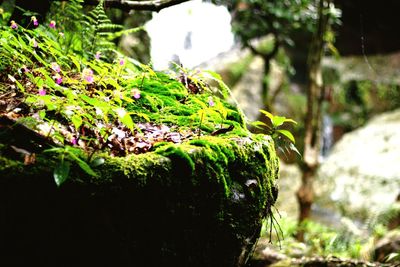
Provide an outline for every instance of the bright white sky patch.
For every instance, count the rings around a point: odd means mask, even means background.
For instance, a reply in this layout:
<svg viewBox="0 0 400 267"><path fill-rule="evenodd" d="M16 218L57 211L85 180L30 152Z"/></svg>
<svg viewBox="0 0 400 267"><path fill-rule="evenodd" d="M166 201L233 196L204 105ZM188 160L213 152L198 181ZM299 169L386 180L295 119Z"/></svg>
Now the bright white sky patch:
<svg viewBox="0 0 400 267"><path fill-rule="evenodd" d="M204 3L200 0L195 0L164 9L158 13L153 13L153 19L146 24L146 28L151 38L151 55L154 68L159 70L168 68L168 64L173 58L174 54L179 56L180 61L184 67L193 67L202 63L222 52L229 50L233 44L233 37L230 24L231 17L226 8L221 6L216 6L210 3ZM185 48L185 40L191 31L191 48Z"/></svg>

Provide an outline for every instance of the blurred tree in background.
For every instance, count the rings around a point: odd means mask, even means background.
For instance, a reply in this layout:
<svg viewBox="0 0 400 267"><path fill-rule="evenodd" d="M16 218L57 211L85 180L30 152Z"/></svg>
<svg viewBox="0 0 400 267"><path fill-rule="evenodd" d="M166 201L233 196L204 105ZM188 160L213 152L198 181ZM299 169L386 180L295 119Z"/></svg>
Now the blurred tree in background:
<svg viewBox="0 0 400 267"><path fill-rule="evenodd" d="M299 162L302 170L302 184L297 193L300 210L299 219L300 224L310 217L312 204L314 199L313 186L313 181L318 164L321 140L320 136L322 105L325 92L322 77L322 69L321 60L327 48L328 43L332 49L333 36L330 26L337 22L341 12L335 9L332 0L296 0L292 1L236 0L229 1L213 0L216 4L225 4L232 13L232 27L235 34L243 46L249 48L253 54L260 56L264 61L264 76L268 75L270 68L270 61L275 58L280 49L284 50L298 45L295 41L295 35L309 36L308 49L308 60L304 63L308 68L305 76L307 101L305 110L303 143L304 141L303 159ZM268 80L264 77L263 88L263 97L265 105L268 110L272 109L274 99L269 96L268 87ZM253 41L267 35L273 35L273 45L268 47L256 46ZM302 240L304 234L300 229L297 238Z"/></svg>
<svg viewBox="0 0 400 267"><path fill-rule="evenodd" d="M233 0L229 1L223 0L213 0L213 3L220 4L227 6L232 15L232 29L237 38L244 47L250 49L254 55L260 56L264 61L263 98L266 108L271 109L273 105L273 99L270 95L267 75L269 74L271 60L275 58L280 50L296 45L293 37L299 32L310 35L315 29L316 20L317 20L315 1L311 0L276 1L270 0ZM272 45L257 45L254 40L270 35L273 37Z"/></svg>
<svg viewBox="0 0 400 267"><path fill-rule="evenodd" d="M304 124L305 131L304 138L303 160L300 164L302 168L302 182L297 194L298 201L300 210L299 219L300 224L311 217L311 206L314 200L313 184L316 172L319 165L319 157L321 149L321 131L322 105L325 95L325 89L322 76L322 60L325 50L326 38L335 19L335 13L331 12L334 6L332 0L316 0L317 8L317 23L315 27L312 40L310 46L308 55L307 98L307 103L306 114ZM297 237L300 241L304 240L304 232L299 230Z"/></svg>

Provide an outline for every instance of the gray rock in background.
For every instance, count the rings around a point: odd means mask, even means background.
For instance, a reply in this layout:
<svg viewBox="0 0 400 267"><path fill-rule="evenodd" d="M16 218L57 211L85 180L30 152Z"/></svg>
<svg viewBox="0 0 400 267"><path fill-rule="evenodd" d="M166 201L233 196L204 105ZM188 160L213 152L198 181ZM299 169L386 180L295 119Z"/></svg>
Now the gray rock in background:
<svg viewBox="0 0 400 267"><path fill-rule="evenodd" d="M364 126L354 131L344 135L342 139L336 144L330 154L320 167L315 187L318 198L318 202L327 205L333 205L339 208L343 215L355 215L361 218L368 217L370 213L380 212L394 202L400 190L400 110L395 110L375 117Z"/></svg>

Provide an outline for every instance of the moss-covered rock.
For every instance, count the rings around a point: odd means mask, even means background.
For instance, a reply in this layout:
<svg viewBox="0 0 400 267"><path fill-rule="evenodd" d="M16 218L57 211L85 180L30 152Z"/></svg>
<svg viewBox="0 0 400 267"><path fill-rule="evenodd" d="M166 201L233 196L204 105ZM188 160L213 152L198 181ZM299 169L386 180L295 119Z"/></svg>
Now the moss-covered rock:
<svg viewBox="0 0 400 267"><path fill-rule="evenodd" d="M243 113L224 99L205 93L190 93L183 84L162 73L147 78L127 80L127 88L141 88L141 97L119 102L129 112L133 123L149 122L173 128L179 135L187 129L191 135L176 142L166 138L155 141L149 137L151 145L145 154L128 154L132 151L126 148L127 141L111 135L106 139L125 144L125 149L113 154L119 147L105 141L102 147L111 146L111 151L89 146L91 142L81 144L63 143L48 131L46 135L37 131L37 125L28 123L35 114L31 111L22 116L14 114L17 120L7 114L0 116L0 246L4 256L0 258L0 266L18 265L68 266L241 266L246 262L260 233L262 221L269 214L277 196L275 181L278 171L278 163L272 138L262 135L251 135L246 128ZM90 104L101 100L102 91L91 97L83 97ZM126 129L116 123L109 126L121 131ZM66 119L54 116L54 121L65 123ZM130 141L139 142L139 137L135 136ZM64 181L67 168L69 175L68 180ZM93 126L84 128L89 132ZM58 186L54 181L56 172Z"/></svg>
<svg viewBox="0 0 400 267"><path fill-rule="evenodd" d="M0 136L0 266L239 266L245 262L259 234L262 220L268 215L277 195L275 183L278 165L272 140L264 136L251 135L247 129L244 115L235 105L229 103L230 91L216 73L192 71L181 68L174 73L161 73L120 54L104 54L96 60L92 51L102 52L97 43L88 51L80 51L54 39L54 31L45 27L29 30L19 24L18 31L5 26L0 32L2 59L0 66ZM100 4L94 11L102 17L98 29L107 21ZM215 87L207 83L207 78L216 81ZM34 48L30 45L33 38L37 44Z"/></svg>
<svg viewBox="0 0 400 267"><path fill-rule="evenodd" d="M58 188L53 179L53 171L59 160L48 153L37 153L35 162L27 165L23 161L24 154L12 147L13 140L3 140L6 135L2 135L0 150L0 248L3 255L0 259L1 266L25 266L29 265L56 266L239 266L246 261L259 235L262 219L268 215L277 195L275 184L278 171L278 163L271 138L263 136L254 136L245 138L223 137L201 137L182 144L162 143L153 152L123 157L111 157L104 154L104 164L94 168L99 177L90 177L77 167L71 167L72 178Z"/></svg>

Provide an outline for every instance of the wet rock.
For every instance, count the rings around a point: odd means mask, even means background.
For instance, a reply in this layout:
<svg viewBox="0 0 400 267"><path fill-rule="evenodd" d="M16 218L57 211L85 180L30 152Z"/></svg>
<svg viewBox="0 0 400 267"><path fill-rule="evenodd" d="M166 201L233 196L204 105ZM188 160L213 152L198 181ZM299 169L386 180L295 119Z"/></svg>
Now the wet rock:
<svg viewBox="0 0 400 267"><path fill-rule="evenodd" d="M89 177L76 165L71 163L71 176L60 188L54 183L53 170L59 163L59 158L37 152L35 164L25 165L19 154L11 157L7 151L11 137L0 136L0 248L2 252L0 266L25 266L29 265L52 266L144 266L188 266L193 267L216 266L221 267L244 266L259 236L263 220L269 214L271 205L275 202L273 186L278 172L278 163L272 141L269 137L239 138L214 137L200 138L180 144L168 143L158 147L156 151L122 157L113 157L104 155L103 164L92 168L98 173L98 177Z"/></svg>
<svg viewBox="0 0 400 267"><path fill-rule="evenodd" d="M268 266L276 262L284 260L288 258L287 256L273 248L272 247L270 242L268 238L262 237L258 242L252 258L249 263L249 267L261 267Z"/></svg>
<svg viewBox="0 0 400 267"><path fill-rule="evenodd" d="M380 212L394 202L399 191L400 185L400 165L397 163L400 162L400 109L396 111L385 113L374 118L363 127L347 134L336 144L328 157L321 165L315 187L319 203L326 206L334 206L340 210L344 215L355 215L361 218L367 217L374 213Z"/></svg>
<svg viewBox="0 0 400 267"><path fill-rule="evenodd" d="M393 230L391 231L378 241L375 246L374 253L374 259L380 262L384 262L388 256L392 253L399 253L400 249L400 229L396 229L398 230Z"/></svg>
<svg viewBox="0 0 400 267"><path fill-rule="evenodd" d="M282 161L280 163L280 170L278 183L279 187L279 196L277 201L276 206L281 213L293 219L296 219L298 215L298 204L296 196L296 192L300 186L301 182L301 171L297 164L287 164Z"/></svg>

